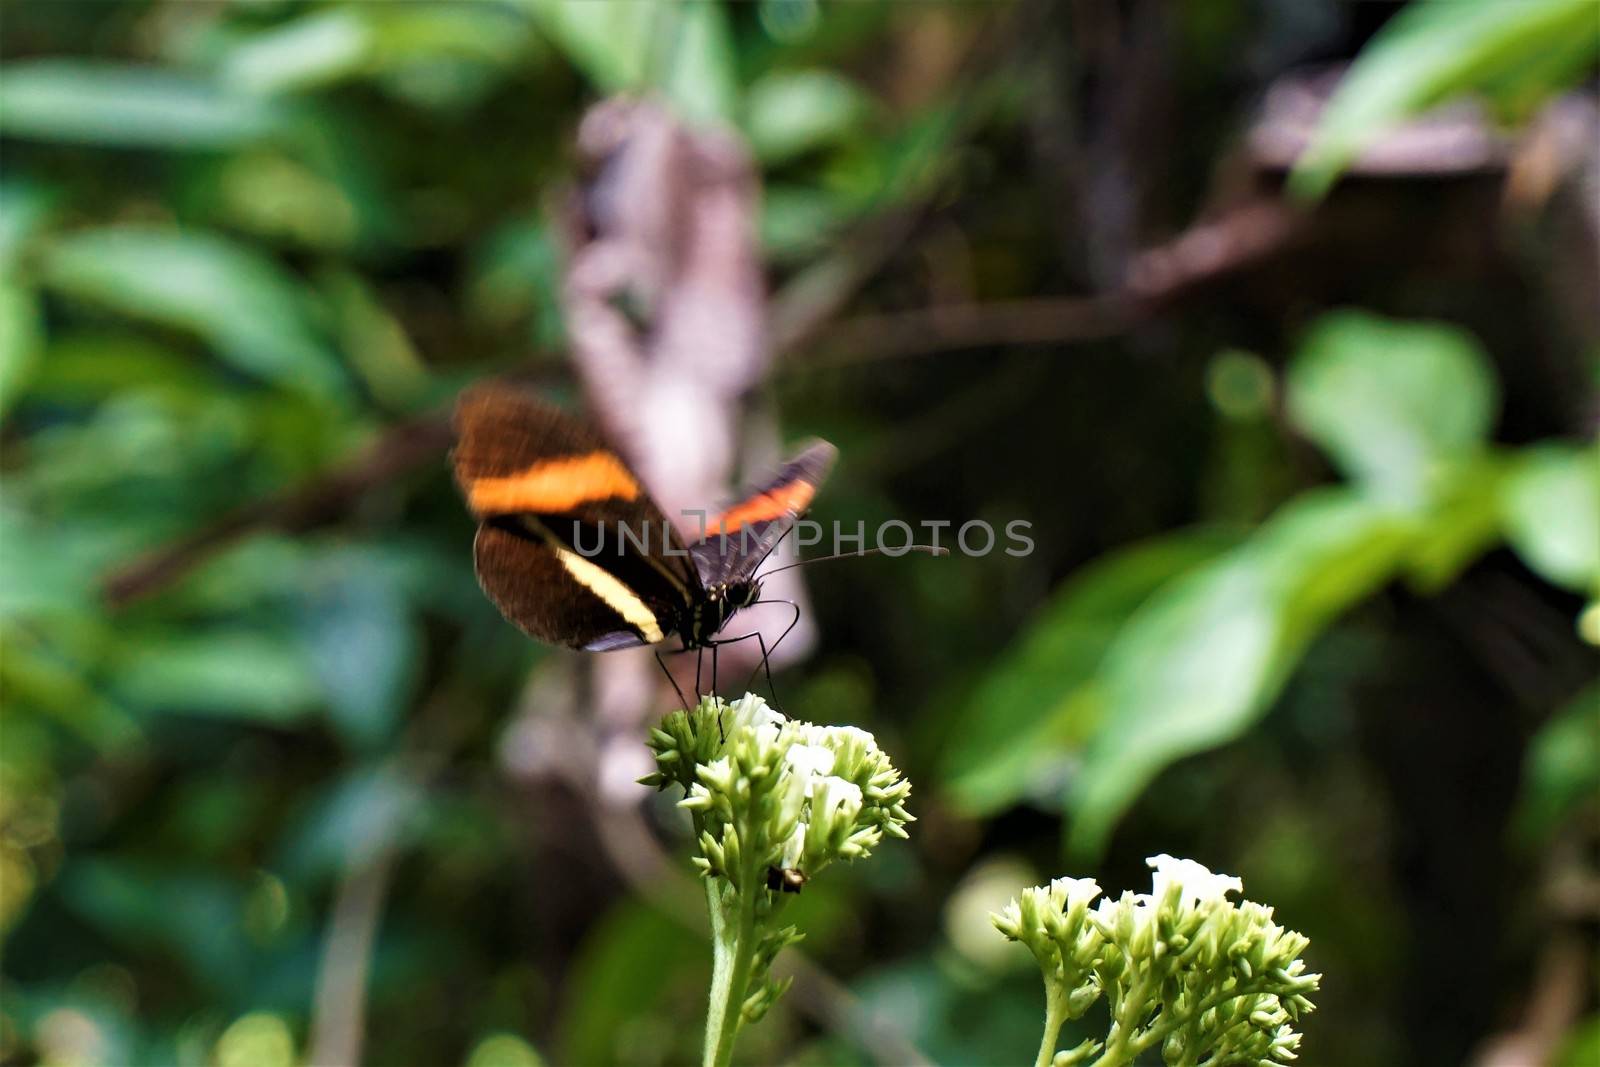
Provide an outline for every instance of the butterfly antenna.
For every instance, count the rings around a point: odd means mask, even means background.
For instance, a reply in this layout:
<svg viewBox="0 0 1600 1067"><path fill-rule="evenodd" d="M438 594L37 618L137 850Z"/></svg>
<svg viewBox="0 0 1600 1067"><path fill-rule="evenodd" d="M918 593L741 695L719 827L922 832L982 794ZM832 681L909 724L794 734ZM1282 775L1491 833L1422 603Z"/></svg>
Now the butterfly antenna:
<svg viewBox="0 0 1600 1067"><path fill-rule="evenodd" d="M828 561L882 554L889 554L886 549L880 547L854 552L840 553L806 559L764 572L760 577L764 578L772 574L794 568ZM949 550L940 546L918 545L909 545L892 553L897 556L908 552L919 552L934 556L942 556L949 555Z"/></svg>
<svg viewBox="0 0 1600 1067"><path fill-rule="evenodd" d="M802 609L795 602L787 600L758 600L749 606L754 607L767 604L776 605L780 604L791 608L793 613L792 618L770 647L766 646L764 639L760 631L753 631L761 648L762 656L760 664L751 673L745 684L746 691L759 672L765 672L773 707L781 712L772 677L770 665L770 655L775 653L789 633L799 624Z"/></svg>
<svg viewBox="0 0 1600 1067"><path fill-rule="evenodd" d="M756 563L756 568L759 568L788 537L794 531L795 527L790 525L773 543Z"/></svg>

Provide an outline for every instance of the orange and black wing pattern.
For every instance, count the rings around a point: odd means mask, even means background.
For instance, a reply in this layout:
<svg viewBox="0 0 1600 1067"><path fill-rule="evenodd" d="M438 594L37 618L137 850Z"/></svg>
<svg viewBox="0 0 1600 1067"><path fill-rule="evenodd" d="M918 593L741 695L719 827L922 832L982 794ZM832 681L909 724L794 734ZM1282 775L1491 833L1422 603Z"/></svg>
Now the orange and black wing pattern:
<svg viewBox="0 0 1600 1067"><path fill-rule="evenodd" d="M573 648L605 650L659 642L667 636L699 591L699 579L683 552L681 540L632 471L596 431L520 386L499 380L470 388L458 401L455 417L457 443L452 455L455 476L469 508L480 523L474 546L476 570L482 588L507 618L537 640Z"/></svg>
<svg viewBox="0 0 1600 1067"><path fill-rule="evenodd" d="M707 524L705 538L690 548L702 581L707 584L748 579L809 506L836 459L837 449L826 441L814 440L803 447L766 484L750 492Z"/></svg>

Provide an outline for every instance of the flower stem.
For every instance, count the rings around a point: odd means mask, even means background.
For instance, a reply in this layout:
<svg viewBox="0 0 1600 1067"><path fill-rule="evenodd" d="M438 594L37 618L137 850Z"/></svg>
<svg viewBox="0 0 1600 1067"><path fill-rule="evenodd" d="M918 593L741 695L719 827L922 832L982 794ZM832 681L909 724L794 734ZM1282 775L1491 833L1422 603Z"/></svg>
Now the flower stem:
<svg viewBox="0 0 1600 1067"><path fill-rule="evenodd" d="M1137 1023L1148 1008L1147 1002L1150 990L1151 978L1147 976L1134 985L1131 991L1126 994L1113 1012L1113 1025L1103 1053L1091 1067L1127 1067L1133 1063L1139 1051L1146 1047L1148 1043L1137 1043Z"/></svg>
<svg viewBox="0 0 1600 1067"><path fill-rule="evenodd" d="M755 896L749 891L733 891L737 912L732 930L715 879L706 879L711 914L714 956L703 1060L704 1067L726 1067L731 1063L734 1043L742 1020L742 1012L754 960Z"/></svg>
<svg viewBox="0 0 1600 1067"><path fill-rule="evenodd" d="M1054 1058L1060 1030L1067 1016L1067 1001L1066 990L1059 989L1052 983L1047 982L1047 1009L1043 1036L1039 1052L1035 1062L1035 1067L1050 1067Z"/></svg>

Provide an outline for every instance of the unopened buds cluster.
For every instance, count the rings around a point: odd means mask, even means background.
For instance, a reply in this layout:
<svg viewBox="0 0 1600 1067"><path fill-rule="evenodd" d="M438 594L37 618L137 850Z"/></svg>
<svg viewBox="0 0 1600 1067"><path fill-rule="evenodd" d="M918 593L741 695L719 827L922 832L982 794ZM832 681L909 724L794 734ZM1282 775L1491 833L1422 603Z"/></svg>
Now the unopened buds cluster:
<svg viewBox="0 0 1600 1067"><path fill-rule="evenodd" d="M680 803L693 817L698 853L693 861L704 878L712 921L714 962L705 1063L727 1063L739 1027L762 1016L788 984L770 978L770 965L780 950L803 936L792 926L779 927L776 920L787 898L833 861L865 858L888 835L904 838L910 788L868 732L852 727L830 727L786 719L753 694L732 703L709 697L693 709L671 712L648 740L658 768L641 782L662 789L677 783L686 793Z"/></svg>
<svg viewBox="0 0 1600 1067"><path fill-rule="evenodd" d="M1272 909L1248 900L1237 904L1226 897L1243 889L1239 879L1212 873L1196 862L1160 855L1147 861L1154 870L1152 893L1099 899L1101 888L1091 879L1062 878L1026 891L992 919L1000 932L1030 949L1043 972L1047 1002L1045 1033L1035 1067L1123 1067L1155 1048L1169 1067L1216 1063L1270 1066L1294 1060L1301 1037L1290 1024L1314 1007L1306 995L1316 990L1321 976L1307 973L1300 957L1308 939L1272 922ZM1104 995L1110 1011L1110 1026L1105 1040L1089 1039L1069 1051L1054 1051L1063 1022L1079 1018Z"/></svg>

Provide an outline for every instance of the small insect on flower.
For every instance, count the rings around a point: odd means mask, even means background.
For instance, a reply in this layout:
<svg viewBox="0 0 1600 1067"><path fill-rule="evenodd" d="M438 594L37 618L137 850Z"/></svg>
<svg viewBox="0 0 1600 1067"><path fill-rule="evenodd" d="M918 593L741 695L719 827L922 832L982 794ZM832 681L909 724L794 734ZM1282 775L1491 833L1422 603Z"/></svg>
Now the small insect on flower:
<svg viewBox="0 0 1600 1067"><path fill-rule="evenodd" d="M768 889L775 892L793 893L797 894L802 890L808 879L807 875L803 871L796 868L784 868L773 866L767 869L766 884Z"/></svg>

